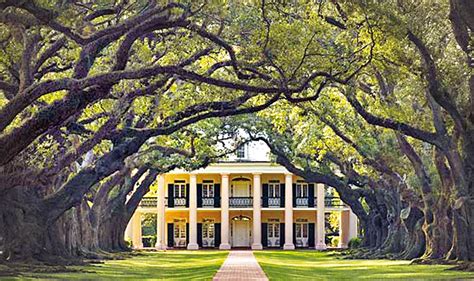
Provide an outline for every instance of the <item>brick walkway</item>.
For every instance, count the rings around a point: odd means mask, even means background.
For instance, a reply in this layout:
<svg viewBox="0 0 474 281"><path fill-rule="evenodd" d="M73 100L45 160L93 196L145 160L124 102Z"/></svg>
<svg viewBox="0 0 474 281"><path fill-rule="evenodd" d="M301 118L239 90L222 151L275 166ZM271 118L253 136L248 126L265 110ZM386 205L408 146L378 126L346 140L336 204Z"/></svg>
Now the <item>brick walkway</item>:
<svg viewBox="0 0 474 281"><path fill-rule="evenodd" d="M268 279L255 258L252 251L238 250L234 251L230 251L227 258L219 270L214 277L213 280L268 280Z"/></svg>

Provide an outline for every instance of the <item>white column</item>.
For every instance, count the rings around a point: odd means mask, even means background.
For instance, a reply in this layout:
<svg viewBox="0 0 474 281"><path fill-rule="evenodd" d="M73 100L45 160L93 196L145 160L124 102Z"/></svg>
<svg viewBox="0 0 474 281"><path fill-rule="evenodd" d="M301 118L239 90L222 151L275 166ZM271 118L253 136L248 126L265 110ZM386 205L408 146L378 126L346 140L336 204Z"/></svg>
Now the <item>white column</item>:
<svg viewBox="0 0 474 281"><path fill-rule="evenodd" d="M167 246L165 239L165 183L165 179L164 175L159 175L157 178L158 182L157 197L157 206L158 210L157 215L157 238L155 246L157 250L166 250Z"/></svg>
<svg viewBox="0 0 474 281"><path fill-rule="evenodd" d="M196 174L190 174L190 192L189 196L190 200L189 205L189 234L189 242L187 248L189 250L195 250L199 249L197 242L197 178Z"/></svg>
<svg viewBox="0 0 474 281"><path fill-rule="evenodd" d="M132 217L132 232L133 230L132 239L133 248L138 249L144 248L143 247L142 238L141 219L141 215L139 212L135 212Z"/></svg>
<svg viewBox="0 0 474 281"><path fill-rule="evenodd" d="M349 240L353 238L358 237L358 219L356 215L350 209L349 222Z"/></svg>
<svg viewBox="0 0 474 281"><path fill-rule="evenodd" d="M320 250L324 250L327 248L325 242L325 191L324 184L317 184L317 231L316 229L317 236L316 245L316 249Z"/></svg>
<svg viewBox="0 0 474 281"><path fill-rule="evenodd" d="M349 228L349 224L350 216L349 211L344 210L339 212L339 240L338 247L341 248L347 248L349 239L348 240Z"/></svg>
<svg viewBox="0 0 474 281"><path fill-rule="evenodd" d="M229 174L221 174L221 189L222 187L221 194L221 243L218 249L230 249L231 247L229 243Z"/></svg>
<svg viewBox="0 0 474 281"><path fill-rule="evenodd" d="M283 248L286 250L291 250L295 249L295 245L293 243L293 196L292 192L293 188L293 174L286 174L285 177L285 243Z"/></svg>
<svg viewBox="0 0 474 281"><path fill-rule="evenodd" d="M253 176L253 233L253 240L252 249L259 250L263 249L261 241L261 192L262 194L261 187L261 178L260 173L254 173Z"/></svg>

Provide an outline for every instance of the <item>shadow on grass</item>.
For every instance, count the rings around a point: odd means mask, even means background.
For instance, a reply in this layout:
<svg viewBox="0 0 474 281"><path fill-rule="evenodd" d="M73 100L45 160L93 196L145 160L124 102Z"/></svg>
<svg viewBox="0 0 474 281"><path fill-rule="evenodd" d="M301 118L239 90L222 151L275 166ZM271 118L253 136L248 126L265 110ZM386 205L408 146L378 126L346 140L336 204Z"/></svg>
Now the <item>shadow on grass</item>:
<svg viewBox="0 0 474 281"><path fill-rule="evenodd" d="M326 252L304 251L264 251L254 253L257 259L270 280L321 280L368 279L372 280L391 279L429 280L442 279L452 279L465 280L474 278L474 273L445 270L452 266L428 265L409 265L410 261L390 260L353 260L341 259Z"/></svg>
<svg viewBox="0 0 474 281"><path fill-rule="evenodd" d="M95 264L82 267L72 267L75 269L81 269L88 272L74 273L75 272L52 274L30 274L25 272L20 279L37 279L72 280L152 280L163 279L186 280L207 280L211 279L220 267L227 256L228 252L212 251L201 251L197 252L185 251L169 251L165 252L154 252L146 253L124 260L107 261L102 264Z"/></svg>

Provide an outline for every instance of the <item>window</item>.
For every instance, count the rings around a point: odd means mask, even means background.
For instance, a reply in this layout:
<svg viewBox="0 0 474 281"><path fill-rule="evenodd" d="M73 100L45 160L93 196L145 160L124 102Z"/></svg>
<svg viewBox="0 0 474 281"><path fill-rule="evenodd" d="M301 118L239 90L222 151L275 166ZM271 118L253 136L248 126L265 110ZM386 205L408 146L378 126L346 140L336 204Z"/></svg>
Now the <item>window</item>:
<svg viewBox="0 0 474 281"><path fill-rule="evenodd" d="M202 226L202 235L203 239L214 239L214 228L215 228L214 224L214 220L205 220L205 221Z"/></svg>
<svg viewBox="0 0 474 281"><path fill-rule="evenodd" d="M296 227L295 225L296 231L296 238L308 238L308 223L296 223Z"/></svg>
<svg viewBox="0 0 474 281"><path fill-rule="evenodd" d="M237 158L243 159L244 157L245 159L245 145L242 145L238 147L236 151L236 154Z"/></svg>
<svg viewBox="0 0 474 281"><path fill-rule="evenodd" d="M309 193L308 192L308 185L307 183L299 182L297 183L296 184L296 197L304 197L302 198L308 197Z"/></svg>
<svg viewBox="0 0 474 281"><path fill-rule="evenodd" d="M209 181L205 180L202 185L202 196L203 198L207 198L214 197L214 185L213 181Z"/></svg>
<svg viewBox="0 0 474 281"><path fill-rule="evenodd" d="M280 185L279 181L273 181L271 180L268 185L268 197L280 197Z"/></svg>
<svg viewBox="0 0 474 281"><path fill-rule="evenodd" d="M181 239L186 238L186 225L185 220L175 220L174 223L174 238L179 238Z"/></svg>
<svg viewBox="0 0 474 281"><path fill-rule="evenodd" d="M177 198L182 198L186 197L186 183L183 181L175 181L174 186L174 197Z"/></svg>

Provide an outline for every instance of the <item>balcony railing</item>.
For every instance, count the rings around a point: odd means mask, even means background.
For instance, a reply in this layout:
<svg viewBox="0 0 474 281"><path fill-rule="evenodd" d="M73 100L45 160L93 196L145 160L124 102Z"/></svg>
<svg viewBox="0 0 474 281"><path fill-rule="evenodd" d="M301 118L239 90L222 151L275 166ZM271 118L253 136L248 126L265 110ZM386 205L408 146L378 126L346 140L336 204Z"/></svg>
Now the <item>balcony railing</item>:
<svg viewBox="0 0 474 281"><path fill-rule="evenodd" d="M295 199L295 203L296 207L308 207L309 205L309 201L308 197L296 197Z"/></svg>
<svg viewBox="0 0 474 281"><path fill-rule="evenodd" d="M213 197L203 197L202 200L202 207L214 207L215 205L215 198Z"/></svg>
<svg viewBox="0 0 474 281"><path fill-rule="evenodd" d="M157 207L157 197L143 197L141 201L139 206L143 208L153 208Z"/></svg>
<svg viewBox="0 0 474 281"><path fill-rule="evenodd" d="M239 208L249 208L253 207L253 198L251 197L230 197L229 200L229 205L230 207Z"/></svg>
<svg viewBox="0 0 474 281"><path fill-rule="evenodd" d="M184 197L177 197L173 198L174 200L174 206L177 207L185 207L186 205L186 198Z"/></svg>
<svg viewBox="0 0 474 281"><path fill-rule="evenodd" d="M281 197L268 197L268 207L280 207L281 205Z"/></svg>
<svg viewBox="0 0 474 281"><path fill-rule="evenodd" d="M330 207L339 208L346 207L346 206L339 197L329 196L327 197L325 197L325 207Z"/></svg>

